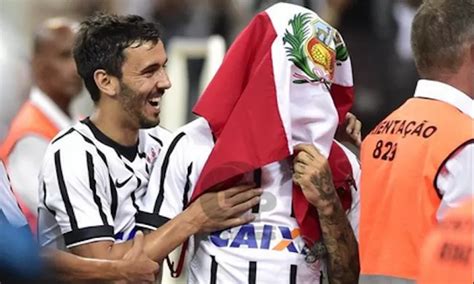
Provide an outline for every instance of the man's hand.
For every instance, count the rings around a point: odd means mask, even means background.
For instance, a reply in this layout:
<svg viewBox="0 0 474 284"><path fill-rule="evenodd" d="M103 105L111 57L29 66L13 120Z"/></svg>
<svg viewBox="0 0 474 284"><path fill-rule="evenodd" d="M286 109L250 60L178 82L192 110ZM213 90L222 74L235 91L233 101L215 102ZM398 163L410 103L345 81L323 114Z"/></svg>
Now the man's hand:
<svg viewBox="0 0 474 284"><path fill-rule="evenodd" d="M338 201L336 193L333 186L332 177L328 161L313 145L305 144L301 144L294 147L295 157L293 161L293 166L294 172L293 177L293 181L300 186L307 200L318 209L324 209L330 205L332 206L335 201Z"/></svg>
<svg viewBox="0 0 474 284"><path fill-rule="evenodd" d="M254 220L255 216L251 214L243 214L260 202L261 189L253 188L255 185L239 185L239 186L216 192L205 193L190 205L188 209L193 211L194 221L200 232L211 232L241 225Z"/></svg>
<svg viewBox="0 0 474 284"><path fill-rule="evenodd" d="M159 265L147 257L143 250L144 246L144 236L142 232L138 231L133 241L133 245L131 249L125 254L121 261L118 261L118 269L117 273L121 274L123 279L127 279L115 283L117 284L134 283L155 283L157 274L159 270Z"/></svg>
<svg viewBox="0 0 474 284"><path fill-rule="evenodd" d="M294 170L293 181L300 186L307 200L317 209L319 220L321 226L322 238L328 252L327 266L329 283L334 284L357 283L359 274L359 262L357 242L341 204L334 188L332 177L328 161L324 157L313 145L302 144L295 147Z"/></svg>
<svg viewBox="0 0 474 284"><path fill-rule="evenodd" d="M337 129L336 136L336 140L343 142L347 142L355 145L360 148L361 142L361 131L362 125L361 121L359 121L355 115L351 113L347 113L344 124Z"/></svg>

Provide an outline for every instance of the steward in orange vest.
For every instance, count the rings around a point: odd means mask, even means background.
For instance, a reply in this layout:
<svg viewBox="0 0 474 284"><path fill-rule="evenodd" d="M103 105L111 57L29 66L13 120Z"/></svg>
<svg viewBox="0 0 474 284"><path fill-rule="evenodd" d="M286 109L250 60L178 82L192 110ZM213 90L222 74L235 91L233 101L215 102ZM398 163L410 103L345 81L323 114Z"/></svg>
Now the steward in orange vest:
<svg viewBox="0 0 474 284"><path fill-rule="evenodd" d="M31 90L30 98L22 107L10 126L9 133L0 147L0 158L4 160L11 179L13 190L32 229L36 233L36 212L30 212L25 205L29 206L30 210L34 210L38 188L36 172L41 168L39 162L43 157L43 148L33 143L20 143L30 137L39 138L39 144L44 141L44 148L62 128L70 126L69 109L71 102L82 91L82 82L78 75L72 54L76 25L74 21L64 18L50 18L40 25L36 31L34 36L32 60L32 71L36 87ZM23 201L18 198L21 193Z"/></svg>
<svg viewBox="0 0 474 284"><path fill-rule="evenodd" d="M8 158L15 146L17 142L26 136L31 135L37 135L49 141L53 139L56 134L60 131L54 123L49 120L41 110L30 101L27 101L21 108L19 112L12 122L8 135L0 147L0 159L4 161L7 168L8 168ZM20 199L18 195L16 195L17 200L33 232L36 232L36 226L37 222L36 217L36 212L31 212ZM35 179L38 177L30 177Z"/></svg>
<svg viewBox="0 0 474 284"><path fill-rule="evenodd" d="M467 142L474 137L472 130L473 120L449 104L439 101L422 98L411 98L402 106L380 123L363 141L361 151L361 162L362 168L361 189L360 252L362 274L377 275L386 275L410 279L416 279L419 260L419 251L425 237L437 223L436 216L441 198L435 185L435 178L448 157Z"/></svg>
<svg viewBox="0 0 474 284"><path fill-rule="evenodd" d="M364 140L361 147L360 225L359 229L361 272L361 283L413 283L418 278L421 248L428 234L443 217L446 209L457 205L474 191L472 154L474 150L474 87L473 83L474 65L474 42L471 34L474 29L474 4L472 0L425 0L416 13L411 28L411 44L417 69L421 79L416 88L414 97L409 99L380 123Z"/></svg>

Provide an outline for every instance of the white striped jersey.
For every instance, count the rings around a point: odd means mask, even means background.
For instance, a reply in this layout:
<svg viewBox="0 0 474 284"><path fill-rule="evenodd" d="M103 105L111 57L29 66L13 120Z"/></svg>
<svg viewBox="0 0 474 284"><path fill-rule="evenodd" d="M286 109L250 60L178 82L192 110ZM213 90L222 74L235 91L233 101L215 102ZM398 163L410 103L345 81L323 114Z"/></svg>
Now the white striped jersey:
<svg viewBox="0 0 474 284"><path fill-rule="evenodd" d="M264 190L261 203L251 211L258 216L256 220L248 224L219 232L195 235L189 243L187 259L188 283L320 283L321 263L317 262L310 264L305 261L305 245L292 211L292 176L289 159L270 164L257 171L246 175L245 180L255 180ZM143 209L150 214L156 214L154 226L158 227L181 212L186 207L202 169L214 145L212 134L206 121L200 118L177 130L170 144L165 145L151 175L148 192L143 200L145 203ZM358 222L359 199L357 189L352 187L353 202L348 216L354 229ZM360 169L357 159L350 151L344 148L353 168L353 176L358 184Z"/></svg>
<svg viewBox="0 0 474 284"><path fill-rule="evenodd" d="M22 227L27 226L27 221L20 208L12 191L7 174L4 164L0 160L0 224L7 223L15 227Z"/></svg>
<svg viewBox="0 0 474 284"><path fill-rule="evenodd" d="M38 226L40 245L45 246L53 246L61 249L68 248L96 241L105 240L120 242L133 238L136 231L136 215L139 210L140 200L145 194L152 166L161 149L163 143L170 135L167 131L159 127L139 131L139 139L136 145L128 147L120 145L101 132L89 119L85 119L67 130L62 131L49 145L44 158L39 177L39 190L40 202L38 211Z"/></svg>

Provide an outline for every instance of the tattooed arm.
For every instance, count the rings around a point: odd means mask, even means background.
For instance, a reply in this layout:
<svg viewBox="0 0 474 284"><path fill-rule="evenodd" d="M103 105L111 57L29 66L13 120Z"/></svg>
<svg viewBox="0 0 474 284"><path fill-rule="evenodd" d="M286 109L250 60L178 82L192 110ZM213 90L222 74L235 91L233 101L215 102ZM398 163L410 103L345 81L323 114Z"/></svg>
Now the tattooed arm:
<svg viewBox="0 0 474 284"><path fill-rule="evenodd" d="M339 283L343 284L350 283L357 283L359 274L359 259L357 242L349 222L343 209L333 185L332 177L328 162L314 146L310 145L299 145L295 147L294 172L293 179L301 188L306 198L317 210L321 227L323 240L328 252L327 264L329 283Z"/></svg>

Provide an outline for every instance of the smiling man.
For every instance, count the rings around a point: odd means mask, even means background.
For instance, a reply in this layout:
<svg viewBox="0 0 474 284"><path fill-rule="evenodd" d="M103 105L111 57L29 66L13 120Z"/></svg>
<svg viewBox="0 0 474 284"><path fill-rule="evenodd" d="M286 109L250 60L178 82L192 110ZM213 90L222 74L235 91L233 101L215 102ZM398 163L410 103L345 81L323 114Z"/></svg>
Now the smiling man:
<svg viewBox="0 0 474 284"><path fill-rule="evenodd" d="M99 14L83 22L75 42L74 55L78 70L96 106L95 112L89 117L59 134L49 145L40 174L39 232L41 245L67 249L78 255L106 259L121 258L132 245L137 226L147 227L150 215L139 214L141 200L145 193L153 163L168 135L167 131L159 127L160 99L171 85L165 67L167 56L156 24L148 22L138 16L120 16ZM241 214L258 203L260 190L249 190L249 185L228 189L231 194L213 193L203 196L200 201L162 228L146 236L144 250L151 259L160 260L189 236L197 232L229 227L247 222L253 218ZM214 206L221 203L227 206Z"/></svg>

